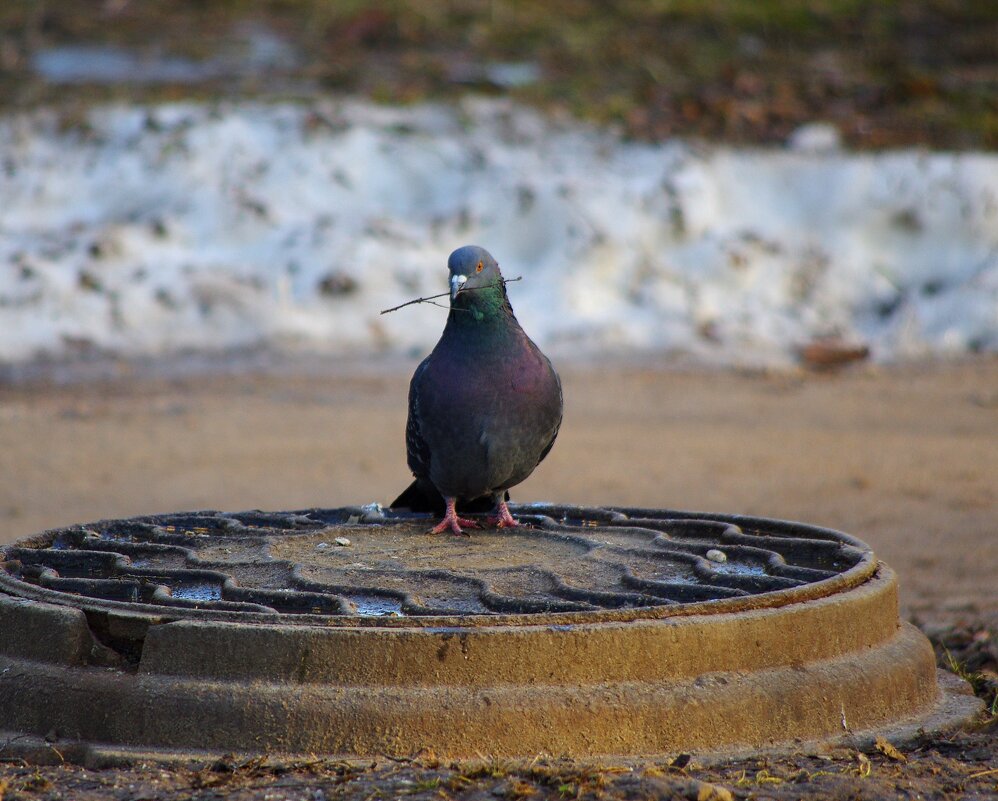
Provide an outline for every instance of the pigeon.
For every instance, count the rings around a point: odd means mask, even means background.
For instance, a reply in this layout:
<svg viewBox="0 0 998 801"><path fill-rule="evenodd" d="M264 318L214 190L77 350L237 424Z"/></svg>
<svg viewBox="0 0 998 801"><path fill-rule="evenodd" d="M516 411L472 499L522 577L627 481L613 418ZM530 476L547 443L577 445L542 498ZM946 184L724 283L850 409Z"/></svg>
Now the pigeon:
<svg viewBox="0 0 998 801"><path fill-rule="evenodd" d="M430 533L466 534L461 527L477 528L477 522L457 516L458 504L463 512L494 510L489 522L501 528L519 526L507 506L508 490L526 479L552 448L562 422L563 402L560 380L550 362L523 330L513 314L499 266L490 253L479 246L464 246L449 256L450 310L442 336L430 355L416 368L410 384L406 433L407 462L416 480L391 504L391 508L407 508L413 511L444 511L443 520Z"/></svg>

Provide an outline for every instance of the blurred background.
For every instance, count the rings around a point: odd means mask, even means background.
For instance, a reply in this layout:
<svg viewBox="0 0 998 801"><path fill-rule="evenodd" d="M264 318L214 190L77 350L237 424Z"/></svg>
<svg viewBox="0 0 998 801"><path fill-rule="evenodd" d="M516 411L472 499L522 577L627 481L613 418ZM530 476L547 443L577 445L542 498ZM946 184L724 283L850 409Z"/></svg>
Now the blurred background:
<svg viewBox="0 0 998 801"><path fill-rule="evenodd" d="M520 322L557 363L566 383L566 418L559 444L513 499L703 509L796 518L845 529L869 541L900 573L909 613L995 613L998 543L998 4L985 1L734 0L322 2L318 0L5 0L0 5L0 543L44 528L99 518L197 508L287 508L388 501L407 483L403 434L407 377L438 337L446 314L425 304L384 315L379 311L444 289L446 256L460 244L481 243L500 260Z"/></svg>
<svg viewBox="0 0 998 801"><path fill-rule="evenodd" d="M0 217L0 364L206 353L417 354L434 344L438 314L377 314L403 299L440 289L440 265L455 246L474 241L494 250L507 276L524 275L513 294L537 341L559 356L650 353L699 364L775 367L865 359L883 363L998 351L998 161L988 152L998 146L998 7L989 2L690 2L423 2L8 0L0 10L2 213Z"/></svg>
<svg viewBox="0 0 998 801"><path fill-rule="evenodd" d="M995 40L998 10L987 0L812 0L803 3L778 0L650 0L643 2L456 0L445 2L277 0L6 0L1 10L3 87L8 106L32 106L44 101L168 100L246 96L307 97L323 92L354 92L387 104L458 98L471 91L502 96L597 122L619 124L627 137L657 141L670 136L701 137L748 144L782 144L801 125L819 120L832 124L848 145L865 149L917 145L945 149L994 148L998 143Z"/></svg>

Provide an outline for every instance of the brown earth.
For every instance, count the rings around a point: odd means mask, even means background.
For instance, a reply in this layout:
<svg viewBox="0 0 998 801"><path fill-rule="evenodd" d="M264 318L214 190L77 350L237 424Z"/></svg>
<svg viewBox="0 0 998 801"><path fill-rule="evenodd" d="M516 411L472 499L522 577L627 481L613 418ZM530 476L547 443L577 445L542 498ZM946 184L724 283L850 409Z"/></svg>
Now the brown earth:
<svg viewBox="0 0 998 801"><path fill-rule="evenodd" d="M746 374L665 370L647 365L564 368L566 418L557 446L531 479L514 492L514 500L703 509L797 519L849 531L868 542L900 574L903 614L922 626L937 646L941 660L973 676L978 693L993 707L998 655L998 360L983 357L961 364L882 369L863 365L837 373ZM280 509L390 501L407 482L403 440L406 383L411 364L349 369L327 365L311 370L187 378L136 377L58 385L44 380L0 386L0 543L49 527L100 518L201 508ZM226 798L235 799L575 797L635 798L708 797L710 790L691 780L719 783L741 798L998 798L998 733L993 715L973 732L924 739L898 756L845 750L829 758L810 755L768 760L744 760L710 770L693 762L679 770L658 759L603 767L544 759L531 763L441 764L426 754L412 763L377 759L373 765L224 761L212 769L88 771L78 767L36 768L0 758L0 798Z"/></svg>

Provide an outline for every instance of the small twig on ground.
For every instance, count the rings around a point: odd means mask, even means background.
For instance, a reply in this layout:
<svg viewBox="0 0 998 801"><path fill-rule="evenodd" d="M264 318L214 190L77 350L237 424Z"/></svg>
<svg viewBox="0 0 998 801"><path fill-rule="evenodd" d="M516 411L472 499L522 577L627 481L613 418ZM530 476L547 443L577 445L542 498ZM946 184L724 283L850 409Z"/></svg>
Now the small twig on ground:
<svg viewBox="0 0 998 801"><path fill-rule="evenodd" d="M998 774L998 768L994 768L996 769L992 769L979 772L967 776L967 779L975 779L980 778L991 775Z"/></svg>
<svg viewBox="0 0 998 801"><path fill-rule="evenodd" d="M432 296L422 297L411 300L394 307L380 311L381 315L396 311L407 306L422 303L428 303L443 308L451 308L448 306L433 302L435 299L448 296L450 292L445 292ZM522 276L510 279L503 279L503 284L506 284L522 280ZM461 291L472 291L485 287L469 287Z"/></svg>

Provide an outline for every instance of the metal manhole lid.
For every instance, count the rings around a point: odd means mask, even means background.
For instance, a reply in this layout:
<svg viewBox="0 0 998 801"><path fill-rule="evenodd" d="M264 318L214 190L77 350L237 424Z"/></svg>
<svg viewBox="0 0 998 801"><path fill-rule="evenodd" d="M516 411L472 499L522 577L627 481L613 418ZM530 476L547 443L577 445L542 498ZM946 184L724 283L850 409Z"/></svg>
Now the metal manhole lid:
<svg viewBox="0 0 998 801"><path fill-rule="evenodd" d="M49 531L0 549L0 590L9 594L88 610L125 611L165 619L200 619L311 625L390 626L439 625L454 617L469 625L623 620L768 607L825 596L869 579L877 565L871 548L845 534L803 524L757 518L660 510L534 505L513 507L524 524L520 529L476 529L469 538L427 534L429 517L385 511L374 505L293 512L199 512L104 521Z"/></svg>
<svg viewBox="0 0 998 801"><path fill-rule="evenodd" d="M431 519L362 507L280 513L189 513L103 522L49 531L0 550L0 742L27 756L48 754L88 763L163 755L184 759L222 753L409 755L426 748L447 756L560 754L582 756L794 747L841 737L881 736L967 720L979 704L950 685L937 683L933 650L921 632L898 620L896 576L864 544L844 534L790 522L659 510L534 506L517 507L521 530L475 530L470 539L427 534Z"/></svg>

